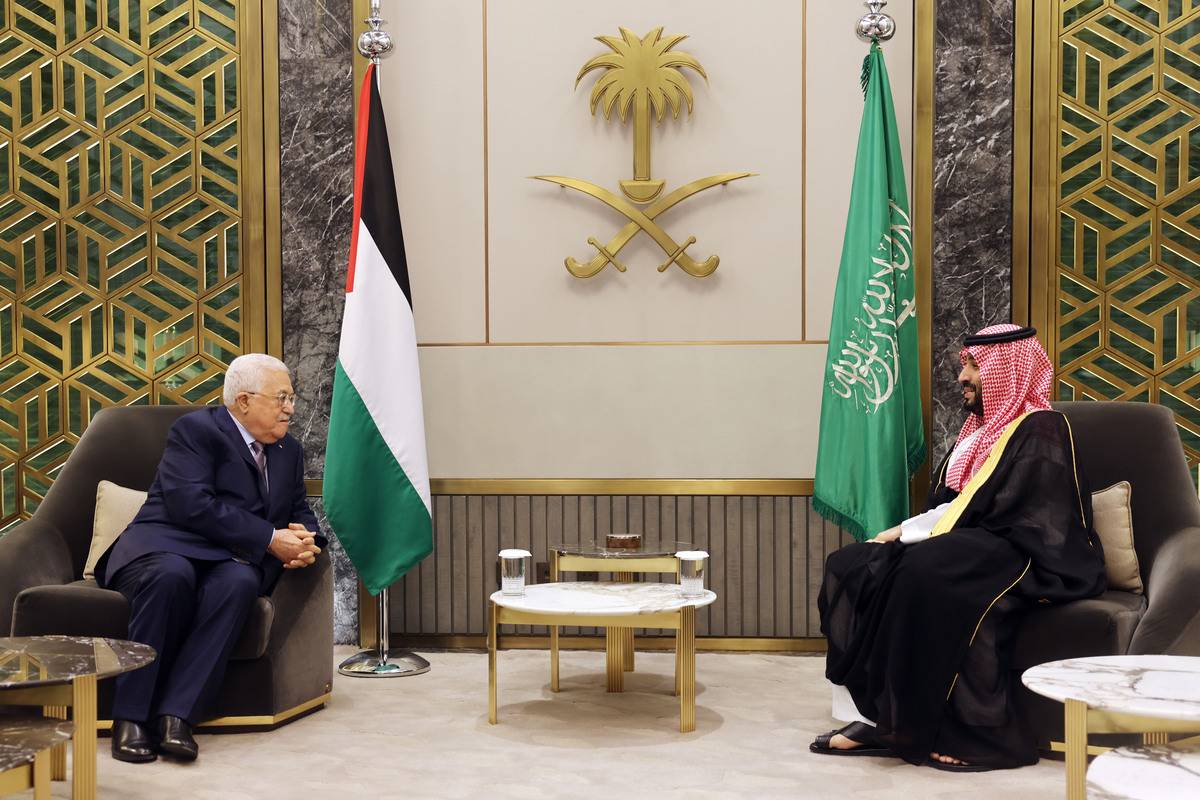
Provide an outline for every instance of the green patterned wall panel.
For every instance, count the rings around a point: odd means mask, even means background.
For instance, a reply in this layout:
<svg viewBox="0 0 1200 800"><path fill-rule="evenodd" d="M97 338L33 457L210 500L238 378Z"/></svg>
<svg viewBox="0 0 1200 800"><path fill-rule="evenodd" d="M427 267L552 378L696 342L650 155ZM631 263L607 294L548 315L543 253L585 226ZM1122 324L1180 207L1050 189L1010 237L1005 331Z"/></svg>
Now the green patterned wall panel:
<svg viewBox="0 0 1200 800"><path fill-rule="evenodd" d="M1058 22L1056 305L1056 393L1062 399L1118 399L1160 402L1174 410L1190 463L1200 464L1200 3L1195 0L1060 0Z"/></svg>
<svg viewBox="0 0 1200 800"><path fill-rule="evenodd" d="M103 407L120 404L216 402L225 365L247 347L243 240L242 107L239 0L0 0L0 530L32 513L92 417Z"/></svg>

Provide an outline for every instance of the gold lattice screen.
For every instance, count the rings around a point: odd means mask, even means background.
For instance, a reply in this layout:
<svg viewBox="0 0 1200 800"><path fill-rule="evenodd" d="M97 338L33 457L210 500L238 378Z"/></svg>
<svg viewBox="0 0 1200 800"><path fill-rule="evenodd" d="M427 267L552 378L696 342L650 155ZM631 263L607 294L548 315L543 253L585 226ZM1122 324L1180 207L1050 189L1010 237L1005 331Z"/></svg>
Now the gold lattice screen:
<svg viewBox="0 0 1200 800"><path fill-rule="evenodd" d="M1173 410L1192 466L1200 460L1200 86L1200 0L1059 0L1055 5L1055 153L1055 265L1050 293L1055 330L1056 393L1060 399L1142 400L1162 403Z"/></svg>
<svg viewBox="0 0 1200 800"><path fill-rule="evenodd" d="M246 107L245 0L0 0L0 529L32 513L89 421L101 407L114 404L203 403L217 399L224 365L257 338L244 312L262 282L247 278L246 203L248 185L263 179L245 167L245 129L263 110Z"/></svg>

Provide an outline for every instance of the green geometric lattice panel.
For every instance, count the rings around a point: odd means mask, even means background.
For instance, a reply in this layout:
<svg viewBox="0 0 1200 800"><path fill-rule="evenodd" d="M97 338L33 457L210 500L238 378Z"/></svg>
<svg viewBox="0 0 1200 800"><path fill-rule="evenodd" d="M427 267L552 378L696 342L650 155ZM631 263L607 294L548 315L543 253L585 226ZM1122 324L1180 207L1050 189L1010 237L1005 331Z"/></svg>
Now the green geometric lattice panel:
<svg viewBox="0 0 1200 800"><path fill-rule="evenodd" d="M1158 33L1136 17L1115 8L1105 8L1100 13L1087 16L1071 25L1060 39L1060 57L1061 61L1060 92L1077 106L1104 117L1108 118L1157 91L1160 42ZM1078 19L1070 13L1100 3L1076 3L1064 16L1064 21Z"/></svg>
<svg viewBox="0 0 1200 800"><path fill-rule="evenodd" d="M1058 78L1055 336L1056 395L1061 399L1134 400L1162 403L1173 410L1191 465L1200 464L1200 3L1195 0L1060 0L1058 46L1061 67Z"/></svg>
<svg viewBox="0 0 1200 800"><path fill-rule="evenodd" d="M94 415L109 405L218 402L224 366L248 347L242 215L244 193L241 22L256 19L260 9L241 0L0 0L0 532L33 512Z"/></svg>

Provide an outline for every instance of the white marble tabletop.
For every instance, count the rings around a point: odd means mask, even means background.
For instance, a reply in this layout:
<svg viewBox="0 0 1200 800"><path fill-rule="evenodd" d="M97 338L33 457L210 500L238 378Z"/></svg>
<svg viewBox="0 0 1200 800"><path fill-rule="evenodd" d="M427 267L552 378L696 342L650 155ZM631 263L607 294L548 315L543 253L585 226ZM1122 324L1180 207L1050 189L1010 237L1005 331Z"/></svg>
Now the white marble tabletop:
<svg viewBox="0 0 1200 800"><path fill-rule="evenodd" d="M1187 745L1172 744L1162 745L1147 745L1119 748L1103 754L1094 760L1087 773L1087 797L1091 800L1191 800L1200 797L1200 743Z"/></svg>
<svg viewBox="0 0 1200 800"><path fill-rule="evenodd" d="M1200 657L1146 655L1142 656L1109 656L1071 659L1044 664L1025 670L1022 682L1033 692L1061 701L1070 699L1085 702L1089 708L1157 718L1200 722Z"/></svg>
<svg viewBox="0 0 1200 800"><path fill-rule="evenodd" d="M623 615L640 615L677 611L685 606L702 607L715 602L716 593L706 590L702 597L683 597L678 584L652 583L551 582L526 586L524 596L505 595L498 591L492 594L490 599L501 607L534 613L565 614L584 616Z"/></svg>

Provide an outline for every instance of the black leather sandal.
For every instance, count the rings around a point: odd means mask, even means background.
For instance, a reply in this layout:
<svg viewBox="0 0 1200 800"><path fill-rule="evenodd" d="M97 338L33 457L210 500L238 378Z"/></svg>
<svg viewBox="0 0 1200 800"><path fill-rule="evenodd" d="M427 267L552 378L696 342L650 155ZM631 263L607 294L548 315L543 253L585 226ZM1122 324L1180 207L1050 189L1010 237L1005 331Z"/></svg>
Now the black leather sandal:
<svg viewBox="0 0 1200 800"><path fill-rule="evenodd" d="M930 758L926 763L926 765L942 771L953 772L981 772L992 771L992 767L975 764L965 763L956 764L943 762Z"/></svg>
<svg viewBox="0 0 1200 800"><path fill-rule="evenodd" d="M875 737L875 728L862 722L853 722L841 728L820 735L811 743L809 748L811 752L822 754L842 756L867 756L884 757L893 755L891 750L877 741ZM830 747L830 742L833 736L839 734L859 744L852 749L842 749Z"/></svg>

